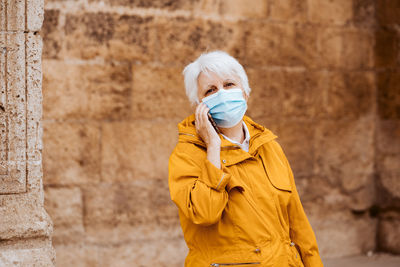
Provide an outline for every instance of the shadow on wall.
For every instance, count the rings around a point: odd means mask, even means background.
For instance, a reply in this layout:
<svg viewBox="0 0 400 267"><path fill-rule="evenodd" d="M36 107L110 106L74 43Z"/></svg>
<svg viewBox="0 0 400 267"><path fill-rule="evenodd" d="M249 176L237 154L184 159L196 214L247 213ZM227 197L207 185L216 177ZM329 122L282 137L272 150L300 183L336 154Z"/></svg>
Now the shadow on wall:
<svg viewBox="0 0 400 267"><path fill-rule="evenodd" d="M248 115L277 134L293 168L298 189L307 214L316 234L322 257L329 258L361 254L377 250L400 253L399 204L400 115L399 100L399 5L397 1L353 0L322 1L314 0L259 0L250 2L245 0L137 1L84 0L70 1L46 1L44 26L41 33L44 39L43 67L44 141L43 163L46 207L54 222L55 228L53 242L57 252L57 266L131 266L133 262L138 265L182 266L187 250L183 239L176 208L170 200L167 181L167 160L177 140L176 124L192 112L184 92L181 72L184 66L205 51L220 49L228 52L243 64L248 74L252 93L250 98Z"/></svg>

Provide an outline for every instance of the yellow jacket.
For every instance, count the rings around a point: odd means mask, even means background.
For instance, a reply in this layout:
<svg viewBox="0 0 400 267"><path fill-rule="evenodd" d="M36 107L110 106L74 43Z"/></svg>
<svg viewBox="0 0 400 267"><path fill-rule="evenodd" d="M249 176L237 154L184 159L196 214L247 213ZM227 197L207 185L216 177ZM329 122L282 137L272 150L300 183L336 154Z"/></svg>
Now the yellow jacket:
<svg viewBox="0 0 400 267"><path fill-rule="evenodd" d="M291 169L282 149L275 140L277 136L245 115L244 120L250 134L249 153L221 137L221 169L216 168L207 158L205 145L196 132L194 124L195 116L191 115L178 124L179 134L179 141L169 159L169 186L171 198L178 207L181 225L189 251L184 265L189 267L224 266L275 266L279 267L294 266L318 267L322 265L315 236L301 204Z"/></svg>

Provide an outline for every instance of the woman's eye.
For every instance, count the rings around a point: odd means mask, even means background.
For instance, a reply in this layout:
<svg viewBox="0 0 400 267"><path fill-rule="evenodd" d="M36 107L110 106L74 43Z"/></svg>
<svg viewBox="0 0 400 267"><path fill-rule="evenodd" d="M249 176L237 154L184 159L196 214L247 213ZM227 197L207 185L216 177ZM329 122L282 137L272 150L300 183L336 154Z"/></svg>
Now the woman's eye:
<svg viewBox="0 0 400 267"><path fill-rule="evenodd" d="M225 86L228 87L234 86L235 84L231 82L227 83L226 82Z"/></svg>
<svg viewBox="0 0 400 267"><path fill-rule="evenodd" d="M215 88L211 88L207 90L205 94L206 95L207 95L215 91Z"/></svg>

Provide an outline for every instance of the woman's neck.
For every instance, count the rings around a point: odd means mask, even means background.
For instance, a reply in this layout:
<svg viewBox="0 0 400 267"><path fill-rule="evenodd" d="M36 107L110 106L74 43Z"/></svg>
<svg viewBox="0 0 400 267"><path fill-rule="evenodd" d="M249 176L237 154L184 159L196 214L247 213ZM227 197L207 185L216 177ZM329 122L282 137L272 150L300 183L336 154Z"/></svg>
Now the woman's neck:
<svg viewBox="0 0 400 267"><path fill-rule="evenodd" d="M220 132L229 138L237 142L242 143L243 143L245 137L244 132L243 124L242 119L238 124L230 128L219 128Z"/></svg>

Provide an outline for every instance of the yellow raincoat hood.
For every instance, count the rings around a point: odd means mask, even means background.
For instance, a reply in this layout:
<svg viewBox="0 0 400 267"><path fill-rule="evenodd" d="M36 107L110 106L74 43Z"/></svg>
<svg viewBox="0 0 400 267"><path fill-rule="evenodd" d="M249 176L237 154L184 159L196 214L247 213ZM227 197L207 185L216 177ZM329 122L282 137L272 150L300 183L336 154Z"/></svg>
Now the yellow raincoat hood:
<svg viewBox="0 0 400 267"><path fill-rule="evenodd" d="M276 142L277 136L268 129L256 123L245 115L243 119L250 133L249 152L244 151L240 147L221 137L221 169L216 168L207 158L206 146L197 133L194 124L195 116L191 115L178 124L179 140L169 159L169 186L171 198L179 209L180 220L185 240L190 249L184 266L280 266L308 266L316 267L323 266L320 258L315 236L302 207L296 188L292 171L280 145Z"/></svg>

